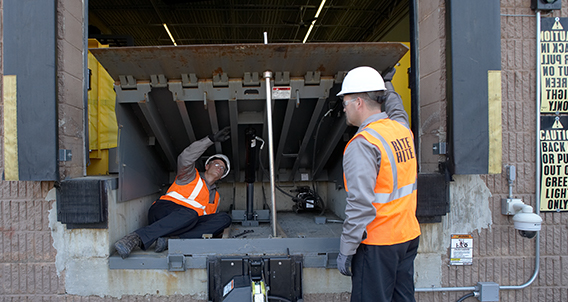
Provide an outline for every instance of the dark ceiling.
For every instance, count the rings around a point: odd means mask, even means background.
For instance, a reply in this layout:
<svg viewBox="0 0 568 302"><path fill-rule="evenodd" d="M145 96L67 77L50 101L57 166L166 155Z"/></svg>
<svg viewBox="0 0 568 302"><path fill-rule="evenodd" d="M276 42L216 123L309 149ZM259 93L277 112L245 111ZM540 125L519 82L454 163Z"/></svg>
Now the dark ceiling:
<svg viewBox="0 0 568 302"><path fill-rule="evenodd" d="M177 45L263 43L266 31L269 43L302 43L311 24L316 22L305 42L372 42L389 40L395 31L398 41L408 41L408 17L409 7L408 0L326 0L317 20L315 17L322 0L230 0L226 1L216 0L89 0L89 36L98 38L101 43L113 46L153 46L173 44L163 24L166 23Z"/></svg>

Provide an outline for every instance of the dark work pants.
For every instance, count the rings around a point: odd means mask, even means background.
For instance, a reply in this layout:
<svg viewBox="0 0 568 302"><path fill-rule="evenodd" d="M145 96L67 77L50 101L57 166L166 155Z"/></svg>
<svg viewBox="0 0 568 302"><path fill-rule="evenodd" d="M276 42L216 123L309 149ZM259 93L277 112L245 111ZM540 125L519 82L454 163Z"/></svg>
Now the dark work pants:
<svg viewBox="0 0 568 302"><path fill-rule="evenodd" d="M352 289L351 302L414 302L414 260L416 256L419 243L419 237L414 239L400 244L388 246L379 246L360 244L352 260Z"/></svg>
<svg viewBox="0 0 568 302"><path fill-rule="evenodd" d="M231 224L231 217L226 213L216 213L207 215L199 216L195 210L182 206L170 201L164 200L157 200L150 208L148 212L148 226L139 229L135 231L140 237L142 242L141 247L144 250L151 246L159 237L176 236L180 238L202 238L202 234L212 234L216 236L222 233L224 229Z"/></svg>

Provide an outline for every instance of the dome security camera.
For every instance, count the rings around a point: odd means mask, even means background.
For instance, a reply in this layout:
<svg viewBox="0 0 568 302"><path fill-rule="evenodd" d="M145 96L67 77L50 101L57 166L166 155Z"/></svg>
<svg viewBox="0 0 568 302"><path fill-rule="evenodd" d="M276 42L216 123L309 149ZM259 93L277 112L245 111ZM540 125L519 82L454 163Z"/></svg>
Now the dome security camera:
<svg viewBox="0 0 568 302"><path fill-rule="evenodd" d="M535 237L537 233L536 231L530 231L518 230L519 235L526 238L531 239Z"/></svg>
<svg viewBox="0 0 568 302"><path fill-rule="evenodd" d="M530 239L535 237L537 232L541 230L542 218L538 215L533 212L533 207L525 204L519 199L514 199L511 198L507 199L503 199L502 204L502 214L507 215L513 215L513 220L515 229L517 229L522 237L528 238Z"/></svg>
<svg viewBox="0 0 568 302"><path fill-rule="evenodd" d="M541 229L542 218L536 214L531 212L533 211L532 206L524 205L523 203L524 207L518 213L513 216L514 225L515 229L519 230L519 234L523 237L530 239L535 237L537 232Z"/></svg>

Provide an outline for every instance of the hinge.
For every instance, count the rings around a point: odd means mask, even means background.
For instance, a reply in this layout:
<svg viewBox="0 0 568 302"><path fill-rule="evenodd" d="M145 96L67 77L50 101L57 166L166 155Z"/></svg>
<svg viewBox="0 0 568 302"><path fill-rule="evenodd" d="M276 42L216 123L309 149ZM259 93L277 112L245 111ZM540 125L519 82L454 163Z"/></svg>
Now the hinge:
<svg viewBox="0 0 568 302"><path fill-rule="evenodd" d="M122 89L136 89L137 87L136 79L131 75L119 75L120 85Z"/></svg>
<svg viewBox="0 0 568 302"><path fill-rule="evenodd" d="M260 85L259 76L258 72L246 72L244 73L243 86L256 86Z"/></svg>
<svg viewBox="0 0 568 302"><path fill-rule="evenodd" d="M181 254L168 254L167 258L168 268L169 271L185 271L185 256Z"/></svg>
<svg viewBox="0 0 568 302"><path fill-rule="evenodd" d="M221 74L215 74L213 77L213 87L227 87L228 85L228 75L223 73Z"/></svg>
<svg viewBox="0 0 568 302"><path fill-rule="evenodd" d="M319 85L320 83L321 77L321 73L318 71L312 72L314 71L308 71L304 77L304 84L307 85Z"/></svg>
<svg viewBox="0 0 568 302"><path fill-rule="evenodd" d="M433 144L433 154L436 155L443 155L447 154L446 143L444 142L439 142L441 143L437 143Z"/></svg>
<svg viewBox="0 0 568 302"><path fill-rule="evenodd" d="M156 88L162 88L167 87L167 81L166 77L162 74L158 74L160 75L150 75L151 81L151 87Z"/></svg>
<svg viewBox="0 0 568 302"><path fill-rule="evenodd" d="M72 159L72 154L71 150L67 149L59 149L59 161L71 161Z"/></svg>
<svg viewBox="0 0 568 302"><path fill-rule="evenodd" d="M182 78L182 87L185 88L194 88L198 87L198 80L195 74L193 73L189 73L191 74L181 74Z"/></svg>

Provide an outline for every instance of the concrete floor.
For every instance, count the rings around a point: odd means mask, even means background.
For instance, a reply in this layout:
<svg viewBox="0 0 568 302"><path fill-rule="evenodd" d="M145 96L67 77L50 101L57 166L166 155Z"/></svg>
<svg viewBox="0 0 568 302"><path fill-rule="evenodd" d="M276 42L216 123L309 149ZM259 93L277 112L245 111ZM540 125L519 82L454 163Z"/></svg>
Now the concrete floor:
<svg viewBox="0 0 568 302"><path fill-rule="evenodd" d="M302 212L298 213L292 212L277 212L277 232L279 237L292 238L339 238L342 230L342 220L332 213L326 213L321 216L311 212ZM235 222L224 233L223 238L232 238L236 235L241 234L246 231L253 231L236 238L268 238L272 236L272 223L259 223L259 226L249 227L251 226L243 226L241 222ZM316 223L316 219L321 220L325 216L325 223Z"/></svg>

